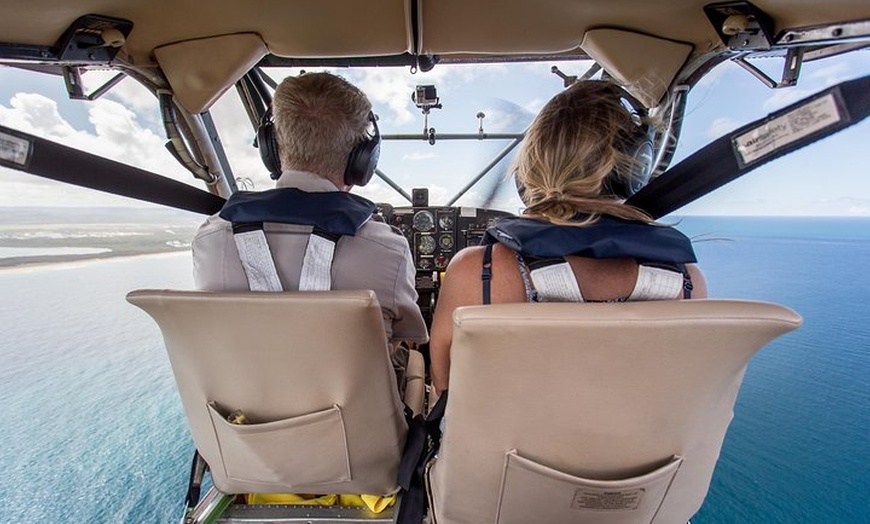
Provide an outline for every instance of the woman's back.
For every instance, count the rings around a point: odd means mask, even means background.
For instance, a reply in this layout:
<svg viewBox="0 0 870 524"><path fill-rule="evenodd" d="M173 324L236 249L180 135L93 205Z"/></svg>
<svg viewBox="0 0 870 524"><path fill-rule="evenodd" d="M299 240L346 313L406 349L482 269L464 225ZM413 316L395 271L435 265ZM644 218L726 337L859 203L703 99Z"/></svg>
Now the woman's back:
<svg viewBox="0 0 870 524"><path fill-rule="evenodd" d="M484 247L480 246L465 249L458 253L450 263L441 287L438 304L431 329L432 379L437 390L442 391L448 387L449 347L452 341L452 313L457 307L483 304L483 278ZM597 259L586 257L570 256L565 258L569 264L585 301L611 301L625 299L633 292L638 277L639 265L633 258ZM490 292L491 304L529 302L526 283L515 251L497 243L492 250ZM692 298L707 298L706 284L703 275L695 265L689 263L686 267L691 278L692 286ZM682 298L681 293L675 293L674 299Z"/></svg>

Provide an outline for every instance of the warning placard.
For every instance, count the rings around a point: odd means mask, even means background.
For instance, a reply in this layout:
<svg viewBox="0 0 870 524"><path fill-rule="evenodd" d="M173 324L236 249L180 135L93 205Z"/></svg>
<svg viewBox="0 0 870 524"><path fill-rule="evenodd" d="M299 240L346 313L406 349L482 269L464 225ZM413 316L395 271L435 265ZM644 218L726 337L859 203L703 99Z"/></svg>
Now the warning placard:
<svg viewBox="0 0 870 524"><path fill-rule="evenodd" d="M643 488L620 490L597 490L586 488L576 490L571 507L575 509L607 511L636 510L643 498L645 491Z"/></svg>
<svg viewBox="0 0 870 524"><path fill-rule="evenodd" d="M0 160L16 166L25 166L28 158L28 154L30 150L30 142L25 139L5 133L0 132Z"/></svg>
<svg viewBox="0 0 870 524"><path fill-rule="evenodd" d="M755 128L734 138L733 143L739 159L742 165L747 165L759 160L815 132L837 123L843 119L833 94L828 94L794 109Z"/></svg>

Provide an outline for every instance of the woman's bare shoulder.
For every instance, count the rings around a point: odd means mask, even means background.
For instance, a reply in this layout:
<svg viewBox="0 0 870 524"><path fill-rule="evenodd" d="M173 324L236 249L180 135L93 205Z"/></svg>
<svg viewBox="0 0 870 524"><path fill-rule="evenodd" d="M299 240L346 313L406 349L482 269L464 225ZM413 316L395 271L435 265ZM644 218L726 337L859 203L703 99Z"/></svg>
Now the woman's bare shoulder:
<svg viewBox="0 0 870 524"><path fill-rule="evenodd" d="M700 268L694 264L687 264L686 267L689 273L692 283L693 288L692 291L692 298L702 299L703 298L708 298L708 293L706 279Z"/></svg>
<svg viewBox="0 0 870 524"><path fill-rule="evenodd" d="M471 246L463 249L457 252L453 257L447 267L448 274L453 273L467 272L473 268L478 269L482 266L484 249L484 246Z"/></svg>

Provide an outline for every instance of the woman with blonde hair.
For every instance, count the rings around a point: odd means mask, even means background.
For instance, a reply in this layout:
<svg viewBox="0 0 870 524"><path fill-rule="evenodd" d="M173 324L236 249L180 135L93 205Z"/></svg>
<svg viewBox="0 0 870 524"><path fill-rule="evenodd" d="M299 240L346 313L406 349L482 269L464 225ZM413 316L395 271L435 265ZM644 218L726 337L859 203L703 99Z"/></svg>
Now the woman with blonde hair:
<svg viewBox="0 0 870 524"><path fill-rule="evenodd" d="M673 228L655 224L648 214L623 202L648 181L652 154L651 124L637 102L622 88L608 81L584 81L576 84L550 99L530 127L512 168L525 209L521 217L501 219L488 231L481 246L461 250L450 263L440 292L431 331L431 372L434 386L439 393L448 389L453 310L459 306L498 303L558 301L591 302L706 298L706 282L697 266L690 240Z"/></svg>

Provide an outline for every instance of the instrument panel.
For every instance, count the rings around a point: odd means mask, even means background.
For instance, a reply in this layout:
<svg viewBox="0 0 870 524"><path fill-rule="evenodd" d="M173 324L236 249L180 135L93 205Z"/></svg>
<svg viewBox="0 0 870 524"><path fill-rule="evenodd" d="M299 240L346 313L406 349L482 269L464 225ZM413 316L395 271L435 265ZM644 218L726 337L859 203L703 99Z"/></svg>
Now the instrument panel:
<svg viewBox="0 0 870 524"><path fill-rule="evenodd" d="M401 207L379 206L379 212L387 223L397 228L408 241L414 259L416 271L444 271L455 253L465 247L478 245L485 231L497 218L513 216L506 212L469 207Z"/></svg>

